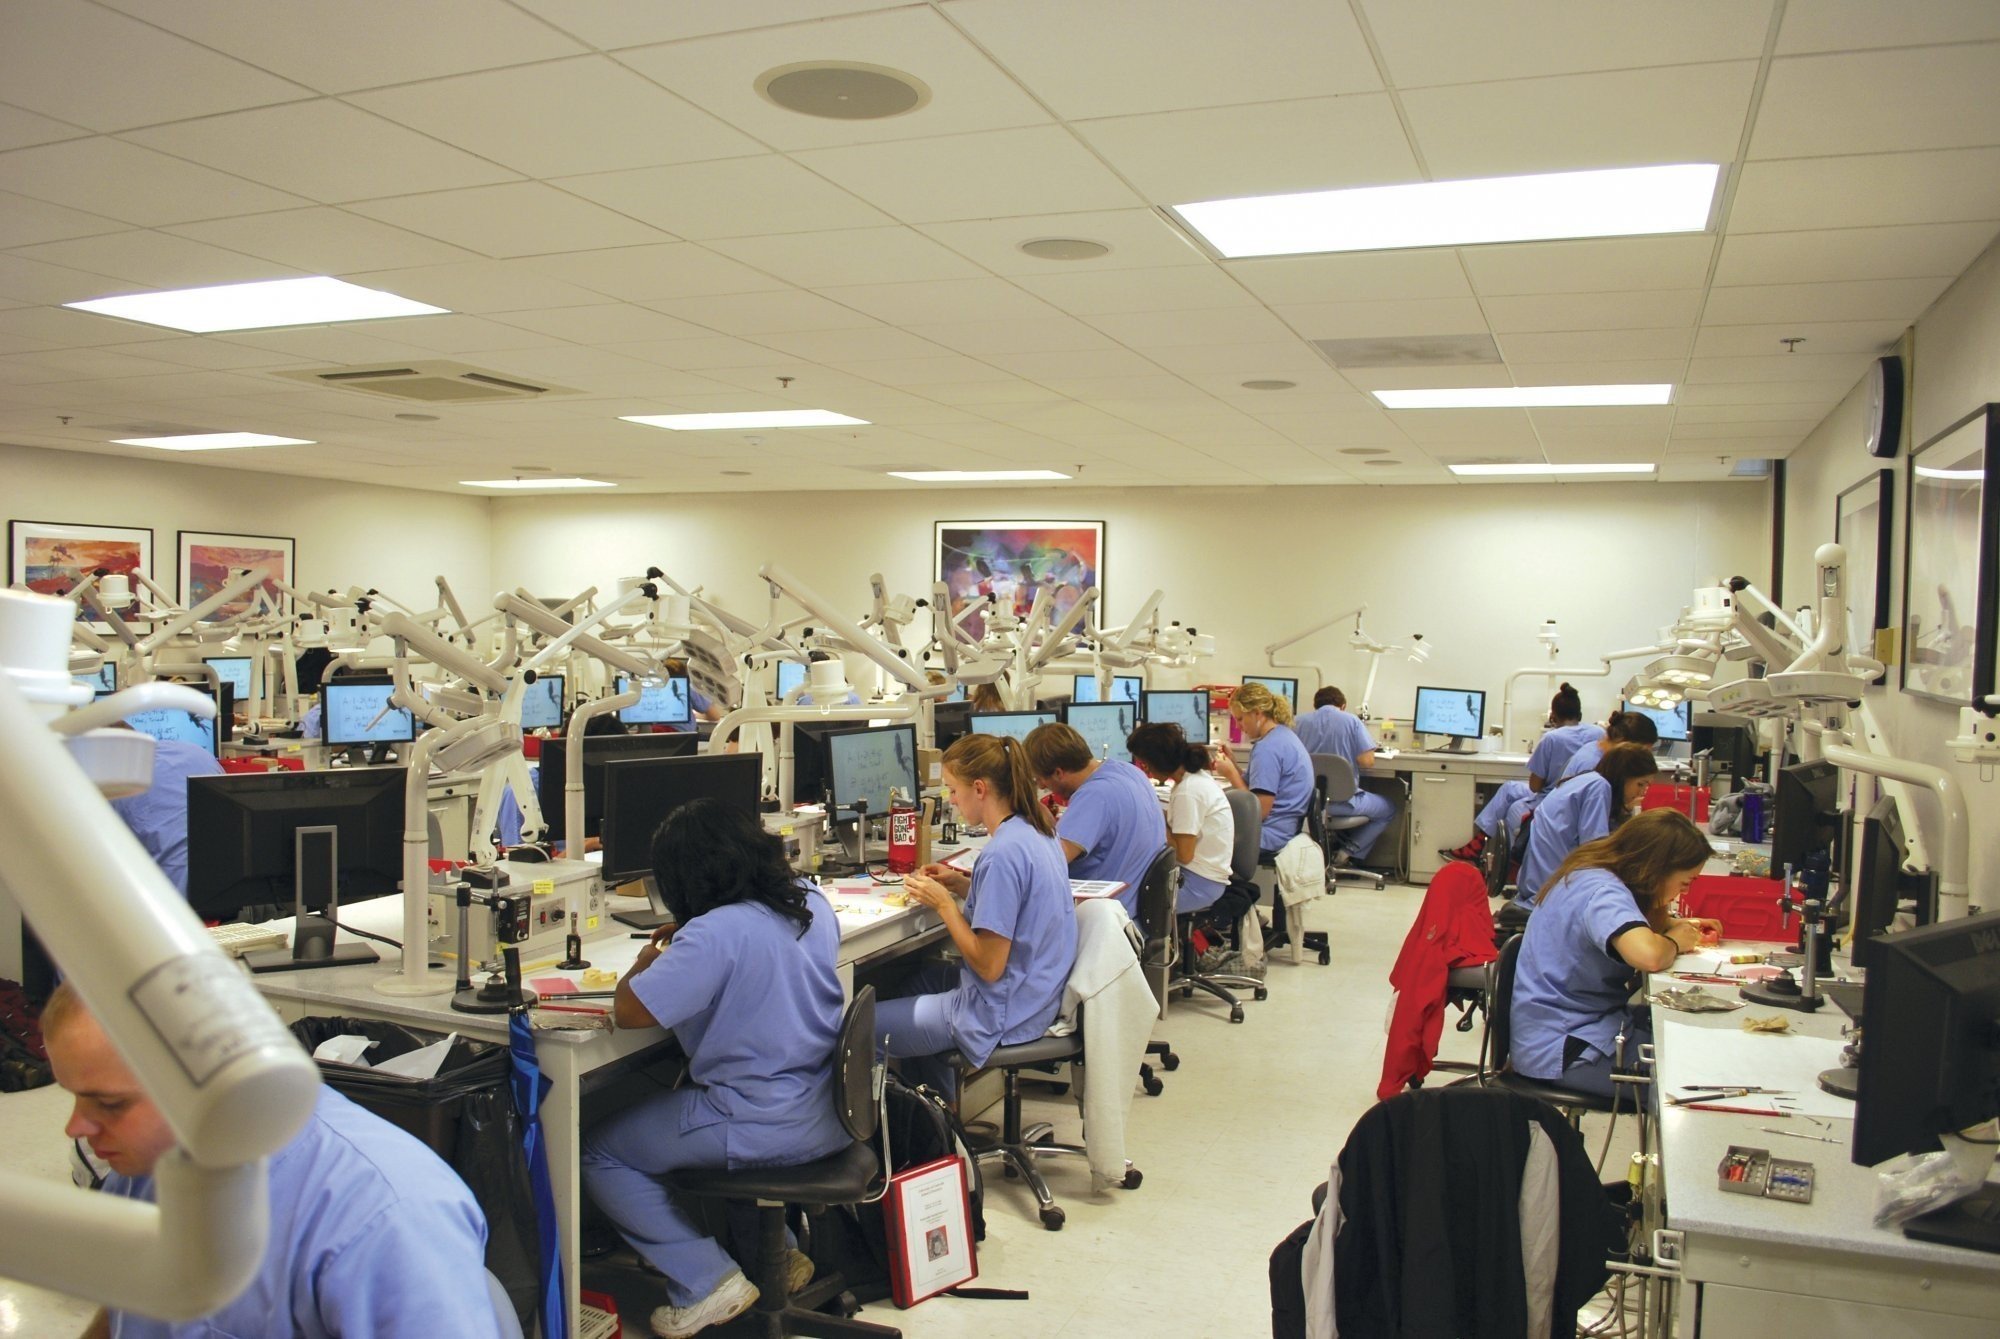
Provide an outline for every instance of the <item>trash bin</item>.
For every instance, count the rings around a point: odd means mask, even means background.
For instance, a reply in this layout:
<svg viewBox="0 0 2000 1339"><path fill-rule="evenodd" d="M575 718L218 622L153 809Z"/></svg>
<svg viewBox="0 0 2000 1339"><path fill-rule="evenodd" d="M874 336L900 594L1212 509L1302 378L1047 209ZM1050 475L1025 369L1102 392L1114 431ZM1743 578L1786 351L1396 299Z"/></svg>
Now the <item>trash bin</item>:
<svg viewBox="0 0 2000 1339"><path fill-rule="evenodd" d="M504 1044L457 1038L435 1078L413 1079L325 1061L319 1069L328 1086L423 1142L460 1175L485 1213L489 1225L485 1264L505 1288L527 1335L536 1333L540 1296L539 1257L534 1198L523 1149L520 1119L509 1092L510 1056ZM444 1034L376 1020L310 1016L291 1025L294 1036L309 1052L333 1036L362 1035L376 1042L365 1057L371 1066L442 1040Z"/></svg>

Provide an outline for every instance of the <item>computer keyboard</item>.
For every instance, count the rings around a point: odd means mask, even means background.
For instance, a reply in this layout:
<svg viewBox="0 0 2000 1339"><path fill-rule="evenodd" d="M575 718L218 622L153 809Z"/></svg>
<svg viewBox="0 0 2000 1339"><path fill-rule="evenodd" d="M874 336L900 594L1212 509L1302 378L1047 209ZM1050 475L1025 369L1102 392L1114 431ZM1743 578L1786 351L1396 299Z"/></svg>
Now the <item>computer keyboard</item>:
<svg viewBox="0 0 2000 1339"><path fill-rule="evenodd" d="M289 946L288 938L283 932L266 925L237 922L209 927L210 934L220 948L233 957L240 957L250 952L265 949L281 949Z"/></svg>

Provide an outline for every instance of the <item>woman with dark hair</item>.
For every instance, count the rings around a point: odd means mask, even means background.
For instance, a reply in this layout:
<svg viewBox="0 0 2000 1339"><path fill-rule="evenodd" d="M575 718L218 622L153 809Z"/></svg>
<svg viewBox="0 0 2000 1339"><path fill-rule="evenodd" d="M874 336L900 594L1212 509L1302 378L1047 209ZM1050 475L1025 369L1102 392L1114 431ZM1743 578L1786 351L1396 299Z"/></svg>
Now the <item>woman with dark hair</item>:
<svg viewBox="0 0 2000 1339"><path fill-rule="evenodd" d="M1168 840L1180 865L1181 879L1175 913L1184 915L1208 909L1223 896L1230 879L1234 839L1234 817L1220 785L1210 773L1207 747L1189 744L1179 724L1147 722L1129 734L1126 745L1135 765L1154 780L1172 784L1167 815Z"/></svg>
<svg viewBox="0 0 2000 1339"><path fill-rule="evenodd" d="M1562 773L1563 779L1594 769L1611 747L1621 743L1633 743L1652 748L1657 745L1659 738L1656 721L1637 711L1621 710L1612 713L1606 724L1604 738L1581 746L1567 763Z"/></svg>
<svg viewBox="0 0 2000 1339"><path fill-rule="evenodd" d="M1607 836L1579 847L1558 867L1541 896L1542 907L1528 925L1516 967L1511 1005L1511 1068L1524 1076L1610 1097L1614 1070L1635 1070L1639 1044L1651 1040L1649 1013L1628 1008L1640 974L1668 969L1679 954L1699 947L1705 933L1721 931L1719 921L1676 918L1672 911L1711 855L1708 839L1683 813L1659 808L1636 816Z"/></svg>
<svg viewBox="0 0 2000 1339"><path fill-rule="evenodd" d="M840 930L827 899L788 868L781 839L767 832L754 815L705 797L675 808L656 833L651 854L656 884L676 923L655 934L617 986L612 1018L620 1028L671 1027L687 1057L690 1085L654 1095L599 1124L585 1139L580 1161L585 1186L637 1252L665 1275L670 1302L650 1317L654 1333L676 1339L739 1315L759 1294L726 1253L674 1199L660 1177L679 1168L795 1165L831 1154L848 1144L831 1096L833 1054L843 1010L843 993L835 965ZM810 1260L794 1250L789 1263L795 1288L811 1277Z"/></svg>
<svg viewBox="0 0 2000 1339"><path fill-rule="evenodd" d="M1460 847L1439 852L1451 859L1478 860L1487 840L1517 832L1523 816L1534 809L1541 795L1567 775L1562 769L1582 747L1604 737L1604 728L1582 722L1581 698L1574 686L1565 680L1552 698L1545 732L1528 758L1526 779L1505 781L1476 817L1474 835Z"/></svg>
<svg viewBox="0 0 2000 1339"><path fill-rule="evenodd" d="M1636 808L1657 771L1657 763L1649 747L1628 743L1612 746L1594 770L1560 782L1536 808L1511 907L1522 916L1532 912L1538 895L1563 860L1578 847L1607 835Z"/></svg>

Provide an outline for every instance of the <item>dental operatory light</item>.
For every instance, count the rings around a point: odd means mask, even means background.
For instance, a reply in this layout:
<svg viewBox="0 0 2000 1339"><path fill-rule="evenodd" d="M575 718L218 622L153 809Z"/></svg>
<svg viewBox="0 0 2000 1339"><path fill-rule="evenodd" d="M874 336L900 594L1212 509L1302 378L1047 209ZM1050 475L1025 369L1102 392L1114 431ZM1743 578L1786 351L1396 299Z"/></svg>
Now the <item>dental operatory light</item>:
<svg viewBox="0 0 2000 1339"><path fill-rule="evenodd" d="M1514 387L1510 386L1378 390L1371 392L1385 408L1399 410L1435 409L1530 408L1662 406L1671 402L1673 383L1617 383ZM1538 472L1493 466L1479 466L1476 472ZM1601 471L1605 466L1574 467Z"/></svg>
<svg viewBox="0 0 2000 1339"><path fill-rule="evenodd" d="M307 278L266 281L107 297L63 304L70 308L198 334L447 313L446 309L324 276Z"/></svg>
<svg viewBox="0 0 2000 1339"><path fill-rule="evenodd" d="M1701 656L1674 654L1657 658L1644 666L1639 677L1672 687L1683 688L1705 685L1714 679L1715 667L1713 661Z"/></svg>
<svg viewBox="0 0 2000 1339"><path fill-rule="evenodd" d="M1707 227L1721 169L1715 164L1697 163L1371 187L1209 201L1173 206L1171 210L1223 258L1471 245L1556 239L1698 232Z"/></svg>
<svg viewBox="0 0 2000 1339"><path fill-rule="evenodd" d="M1625 686L1622 695L1625 701L1632 705L1659 710L1669 710L1678 706L1686 695L1682 687L1654 681L1643 673L1629 680Z"/></svg>
<svg viewBox="0 0 2000 1339"><path fill-rule="evenodd" d="M310 440L247 432L214 432L131 439L112 439L112 444L127 445L174 451L200 451L257 447L311 445L316 443Z"/></svg>
<svg viewBox="0 0 2000 1339"><path fill-rule="evenodd" d="M655 415L636 415L620 416L621 420L675 431L739 430L749 429L842 426L867 426L869 421L825 410L757 411Z"/></svg>

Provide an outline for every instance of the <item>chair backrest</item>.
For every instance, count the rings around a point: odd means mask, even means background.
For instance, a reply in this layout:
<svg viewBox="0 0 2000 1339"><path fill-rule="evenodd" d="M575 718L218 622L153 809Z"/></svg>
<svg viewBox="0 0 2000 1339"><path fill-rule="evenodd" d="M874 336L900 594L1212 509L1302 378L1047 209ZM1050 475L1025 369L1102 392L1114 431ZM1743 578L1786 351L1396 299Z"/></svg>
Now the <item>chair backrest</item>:
<svg viewBox="0 0 2000 1339"><path fill-rule="evenodd" d="M877 1059L875 1040L876 997L873 986L859 988L846 1010L838 1036L834 1057L834 1094L838 1115L845 1130L856 1142L865 1143L874 1138L881 1111L883 1063Z"/></svg>
<svg viewBox="0 0 2000 1339"><path fill-rule="evenodd" d="M1262 820L1261 806L1255 793L1244 789L1230 787L1225 793L1231 809L1234 826L1234 841L1231 858L1231 873L1234 880L1245 883L1254 882L1260 845Z"/></svg>
<svg viewBox="0 0 2000 1339"><path fill-rule="evenodd" d="M1171 846L1163 846L1153 859L1142 879L1138 892L1138 924L1144 939L1143 964L1170 967L1177 961L1178 940L1175 913L1180 882L1180 865Z"/></svg>
<svg viewBox="0 0 2000 1339"><path fill-rule="evenodd" d="M1323 785L1324 793L1320 798L1321 808L1326 803L1340 803L1352 798L1358 788L1358 778L1351 762L1341 754L1315 753L1310 755L1314 769L1317 789Z"/></svg>
<svg viewBox="0 0 2000 1339"><path fill-rule="evenodd" d="M1495 970L1494 985L1488 1002L1487 1025L1490 1046L1488 1064L1491 1071L1497 1073L1507 1069L1511 1053L1511 1002L1517 962L1523 938L1518 934L1513 936L1501 947Z"/></svg>

